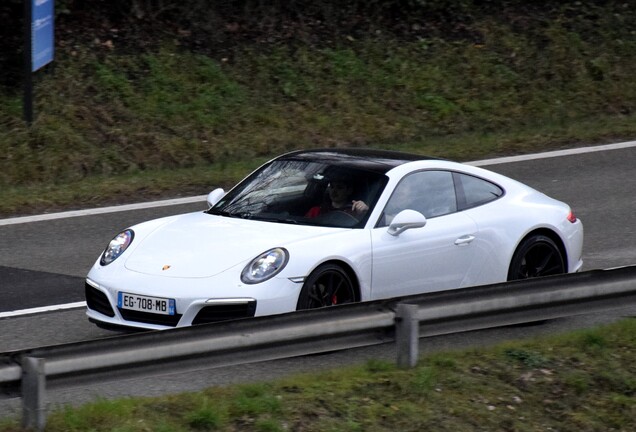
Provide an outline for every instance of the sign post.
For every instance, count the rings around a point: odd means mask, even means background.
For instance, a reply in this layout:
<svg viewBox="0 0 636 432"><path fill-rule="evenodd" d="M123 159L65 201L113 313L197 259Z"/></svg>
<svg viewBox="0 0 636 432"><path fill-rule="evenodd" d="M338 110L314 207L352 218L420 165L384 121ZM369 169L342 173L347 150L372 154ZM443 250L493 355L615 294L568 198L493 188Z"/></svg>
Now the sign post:
<svg viewBox="0 0 636 432"><path fill-rule="evenodd" d="M25 65L24 94L24 117L27 124L31 124L33 120L33 88L32 73L43 67L52 61L54 56L54 0L24 0L25 16L25 48L24 61Z"/></svg>

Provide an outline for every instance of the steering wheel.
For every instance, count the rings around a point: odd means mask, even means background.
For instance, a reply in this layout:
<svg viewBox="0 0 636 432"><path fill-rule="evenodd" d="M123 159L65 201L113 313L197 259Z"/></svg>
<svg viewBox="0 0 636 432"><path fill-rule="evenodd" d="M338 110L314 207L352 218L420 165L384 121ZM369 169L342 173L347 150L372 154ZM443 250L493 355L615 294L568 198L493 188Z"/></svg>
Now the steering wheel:
<svg viewBox="0 0 636 432"><path fill-rule="evenodd" d="M358 223L359 220L353 215L344 211L340 210L333 210L319 216L318 218L320 222L326 224L330 225L346 227L350 227Z"/></svg>

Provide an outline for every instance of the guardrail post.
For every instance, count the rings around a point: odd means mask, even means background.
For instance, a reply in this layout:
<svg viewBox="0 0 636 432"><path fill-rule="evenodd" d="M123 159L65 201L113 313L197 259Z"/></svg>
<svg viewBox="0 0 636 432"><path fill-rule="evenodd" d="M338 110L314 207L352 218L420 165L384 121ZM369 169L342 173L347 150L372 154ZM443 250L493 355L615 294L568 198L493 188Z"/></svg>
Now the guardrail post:
<svg viewBox="0 0 636 432"><path fill-rule="evenodd" d="M401 368L411 368L416 366L419 355L419 321L417 317L418 305L400 303L397 305L396 318L396 334L397 356L397 365Z"/></svg>
<svg viewBox="0 0 636 432"><path fill-rule="evenodd" d="M27 357L22 357L22 388L23 410L23 428L40 431L44 430L46 419L45 392L46 377L45 372L45 359L41 358Z"/></svg>

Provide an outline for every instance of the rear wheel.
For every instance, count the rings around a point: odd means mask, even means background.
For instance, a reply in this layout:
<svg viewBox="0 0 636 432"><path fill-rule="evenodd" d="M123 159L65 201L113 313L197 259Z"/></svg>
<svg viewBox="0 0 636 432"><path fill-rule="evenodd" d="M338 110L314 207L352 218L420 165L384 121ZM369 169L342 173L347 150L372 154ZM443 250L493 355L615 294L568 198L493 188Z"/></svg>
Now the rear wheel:
<svg viewBox="0 0 636 432"><path fill-rule="evenodd" d="M555 242L545 235L535 235L526 239L520 244L515 253L511 262L508 274L508 280L515 280L554 275L565 273L566 269L564 258Z"/></svg>
<svg viewBox="0 0 636 432"><path fill-rule="evenodd" d="M344 269L340 266L335 264L324 264L315 269L307 278L301 290L297 305L297 310L318 308L340 304L351 303L357 301L356 291L353 283L351 279Z"/></svg>

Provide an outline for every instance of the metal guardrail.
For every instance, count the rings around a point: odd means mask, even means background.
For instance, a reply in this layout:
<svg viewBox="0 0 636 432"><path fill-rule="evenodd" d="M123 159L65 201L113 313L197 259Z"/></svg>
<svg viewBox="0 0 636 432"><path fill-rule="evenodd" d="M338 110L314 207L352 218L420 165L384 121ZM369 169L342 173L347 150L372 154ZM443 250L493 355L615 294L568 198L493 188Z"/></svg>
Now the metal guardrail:
<svg viewBox="0 0 636 432"><path fill-rule="evenodd" d="M0 354L0 397L23 397L23 426L42 430L46 420L45 390L75 387L87 382L96 383L126 378L257 362L395 341L397 345L397 364L402 367L412 367L417 362L419 337L445 334L522 323L593 312L625 306L636 302L636 266L475 287L264 317L167 330L125 335L90 341L9 352Z"/></svg>

